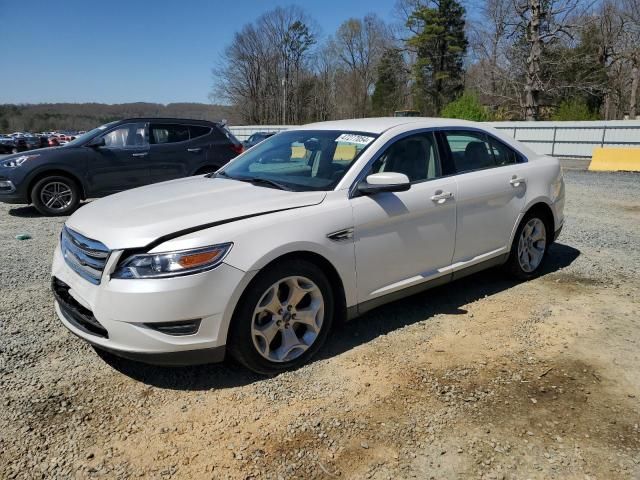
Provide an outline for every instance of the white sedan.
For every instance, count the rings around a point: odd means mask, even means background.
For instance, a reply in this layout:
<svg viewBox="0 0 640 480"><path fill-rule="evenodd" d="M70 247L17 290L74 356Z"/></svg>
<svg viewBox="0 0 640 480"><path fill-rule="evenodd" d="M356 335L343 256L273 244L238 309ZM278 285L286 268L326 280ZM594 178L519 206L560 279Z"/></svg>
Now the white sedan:
<svg viewBox="0 0 640 480"><path fill-rule="evenodd" d="M227 352L253 371L273 374L308 361L324 343L335 320L357 316L374 307L492 266L502 265L519 279L527 279L539 273L550 244L554 241L563 225L564 183L558 160L537 154L508 136L481 124L455 120L418 118L374 118L310 124L277 134L245 152L216 173L146 186L94 201L80 209L67 220L54 256L52 285L57 313L67 328L100 349L145 362L180 365L221 361Z"/></svg>

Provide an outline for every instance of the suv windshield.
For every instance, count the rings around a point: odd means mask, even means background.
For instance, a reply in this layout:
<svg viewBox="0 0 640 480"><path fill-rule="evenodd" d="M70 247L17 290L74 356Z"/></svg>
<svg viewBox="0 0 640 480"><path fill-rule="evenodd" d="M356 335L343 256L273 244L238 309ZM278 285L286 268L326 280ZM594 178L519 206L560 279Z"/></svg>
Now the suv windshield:
<svg viewBox="0 0 640 480"><path fill-rule="evenodd" d="M378 136L372 133L360 132L324 130L295 130L282 132L267 139L228 164L219 174L223 177L252 182L261 185L281 186L287 189L297 191L322 190L331 190L336 186L353 163Z"/></svg>

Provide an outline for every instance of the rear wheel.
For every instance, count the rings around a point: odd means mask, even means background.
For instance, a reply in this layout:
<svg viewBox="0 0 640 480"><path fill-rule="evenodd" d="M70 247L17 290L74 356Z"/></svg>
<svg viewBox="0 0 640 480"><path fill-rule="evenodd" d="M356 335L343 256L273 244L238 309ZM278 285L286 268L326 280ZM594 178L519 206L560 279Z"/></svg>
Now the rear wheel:
<svg viewBox="0 0 640 480"><path fill-rule="evenodd" d="M33 187L31 193L32 202L36 209L43 215L52 216L67 215L73 212L78 206L80 199L80 194L79 189L75 181L67 177L55 175L46 177L38 181Z"/></svg>
<svg viewBox="0 0 640 480"><path fill-rule="evenodd" d="M233 321L229 335L229 345L231 354L241 363L255 372L262 374L273 374L297 367L308 361L318 350L327 338L334 317L334 302L332 290L326 277L322 270L314 264L299 259L282 263L259 274L247 289L241 300Z"/></svg>
<svg viewBox="0 0 640 480"><path fill-rule="evenodd" d="M547 252L549 241L546 222L540 215L534 213L526 215L520 224L516 232L509 257L506 266L510 273L519 279L525 280L533 277L539 273Z"/></svg>

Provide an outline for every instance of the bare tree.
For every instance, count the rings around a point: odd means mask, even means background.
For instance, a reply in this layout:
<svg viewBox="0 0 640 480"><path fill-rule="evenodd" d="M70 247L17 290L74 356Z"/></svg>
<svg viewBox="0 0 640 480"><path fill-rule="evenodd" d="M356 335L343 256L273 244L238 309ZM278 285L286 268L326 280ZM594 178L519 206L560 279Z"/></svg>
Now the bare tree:
<svg viewBox="0 0 640 480"><path fill-rule="evenodd" d="M640 86L640 0L622 0L622 17L624 22L623 51L623 55L630 67L630 74L629 105L628 114L630 119L636 119L638 114L637 108L638 94L638 90Z"/></svg>
<svg viewBox="0 0 640 480"><path fill-rule="evenodd" d="M513 0L513 6L517 15L517 21L513 26L517 32L521 34L524 39L527 50L525 79L523 97L523 104L526 120L538 120L540 113L540 97L544 90L544 82L542 78L542 67L544 60L543 56L548 45L564 36L572 37L572 31L575 27L573 20L577 17L578 9L583 7L581 0Z"/></svg>
<svg viewBox="0 0 640 480"><path fill-rule="evenodd" d="M312 48L316 43L317 34L315 24L300 8L292 6L285 8L279 7L262 15L253 23L244 26L226 49L214 74L216 82L215 94L239 108L246 121L253 123L301 122L306 120L303 114L305 107L302 84L308 82L309 63L313 56Z"/></svg>
<svg viewBox="0 0 640 480"><path fill-rule="evenodd" d="M365 117L369 110L369 99L375 82L377 65L386 47L390 42L390 35L387 27L381 19L372 13L361 19L351 18L343 23L339 28L332 43L336 54L345 67L349 77L354 102L352 114L357 117Z"/></svg>

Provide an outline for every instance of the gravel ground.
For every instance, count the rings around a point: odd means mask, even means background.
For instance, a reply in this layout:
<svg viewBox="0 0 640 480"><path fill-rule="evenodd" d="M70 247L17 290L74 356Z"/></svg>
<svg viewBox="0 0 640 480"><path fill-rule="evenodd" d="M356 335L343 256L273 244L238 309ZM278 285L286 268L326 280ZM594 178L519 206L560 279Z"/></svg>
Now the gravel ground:
<svg viewBox="0 0 640 480"><path fill-rule="evenodd" d="M174 369L155 368L100 355L64 329L55 316L49 291L51 255L64 219L40 217L31 207L0 207L0 478L336 478L640 478L640 378L638 296L640 269L640 174L595 174L574 169L567 172L567 223L558 243L552 247L545 274L532 282L517 285L493 270L381 308L335 331L318 360L300 370L267 379L255 376L232 364ZM33 239L18 242L15 235L27 232Z"/></svg>

